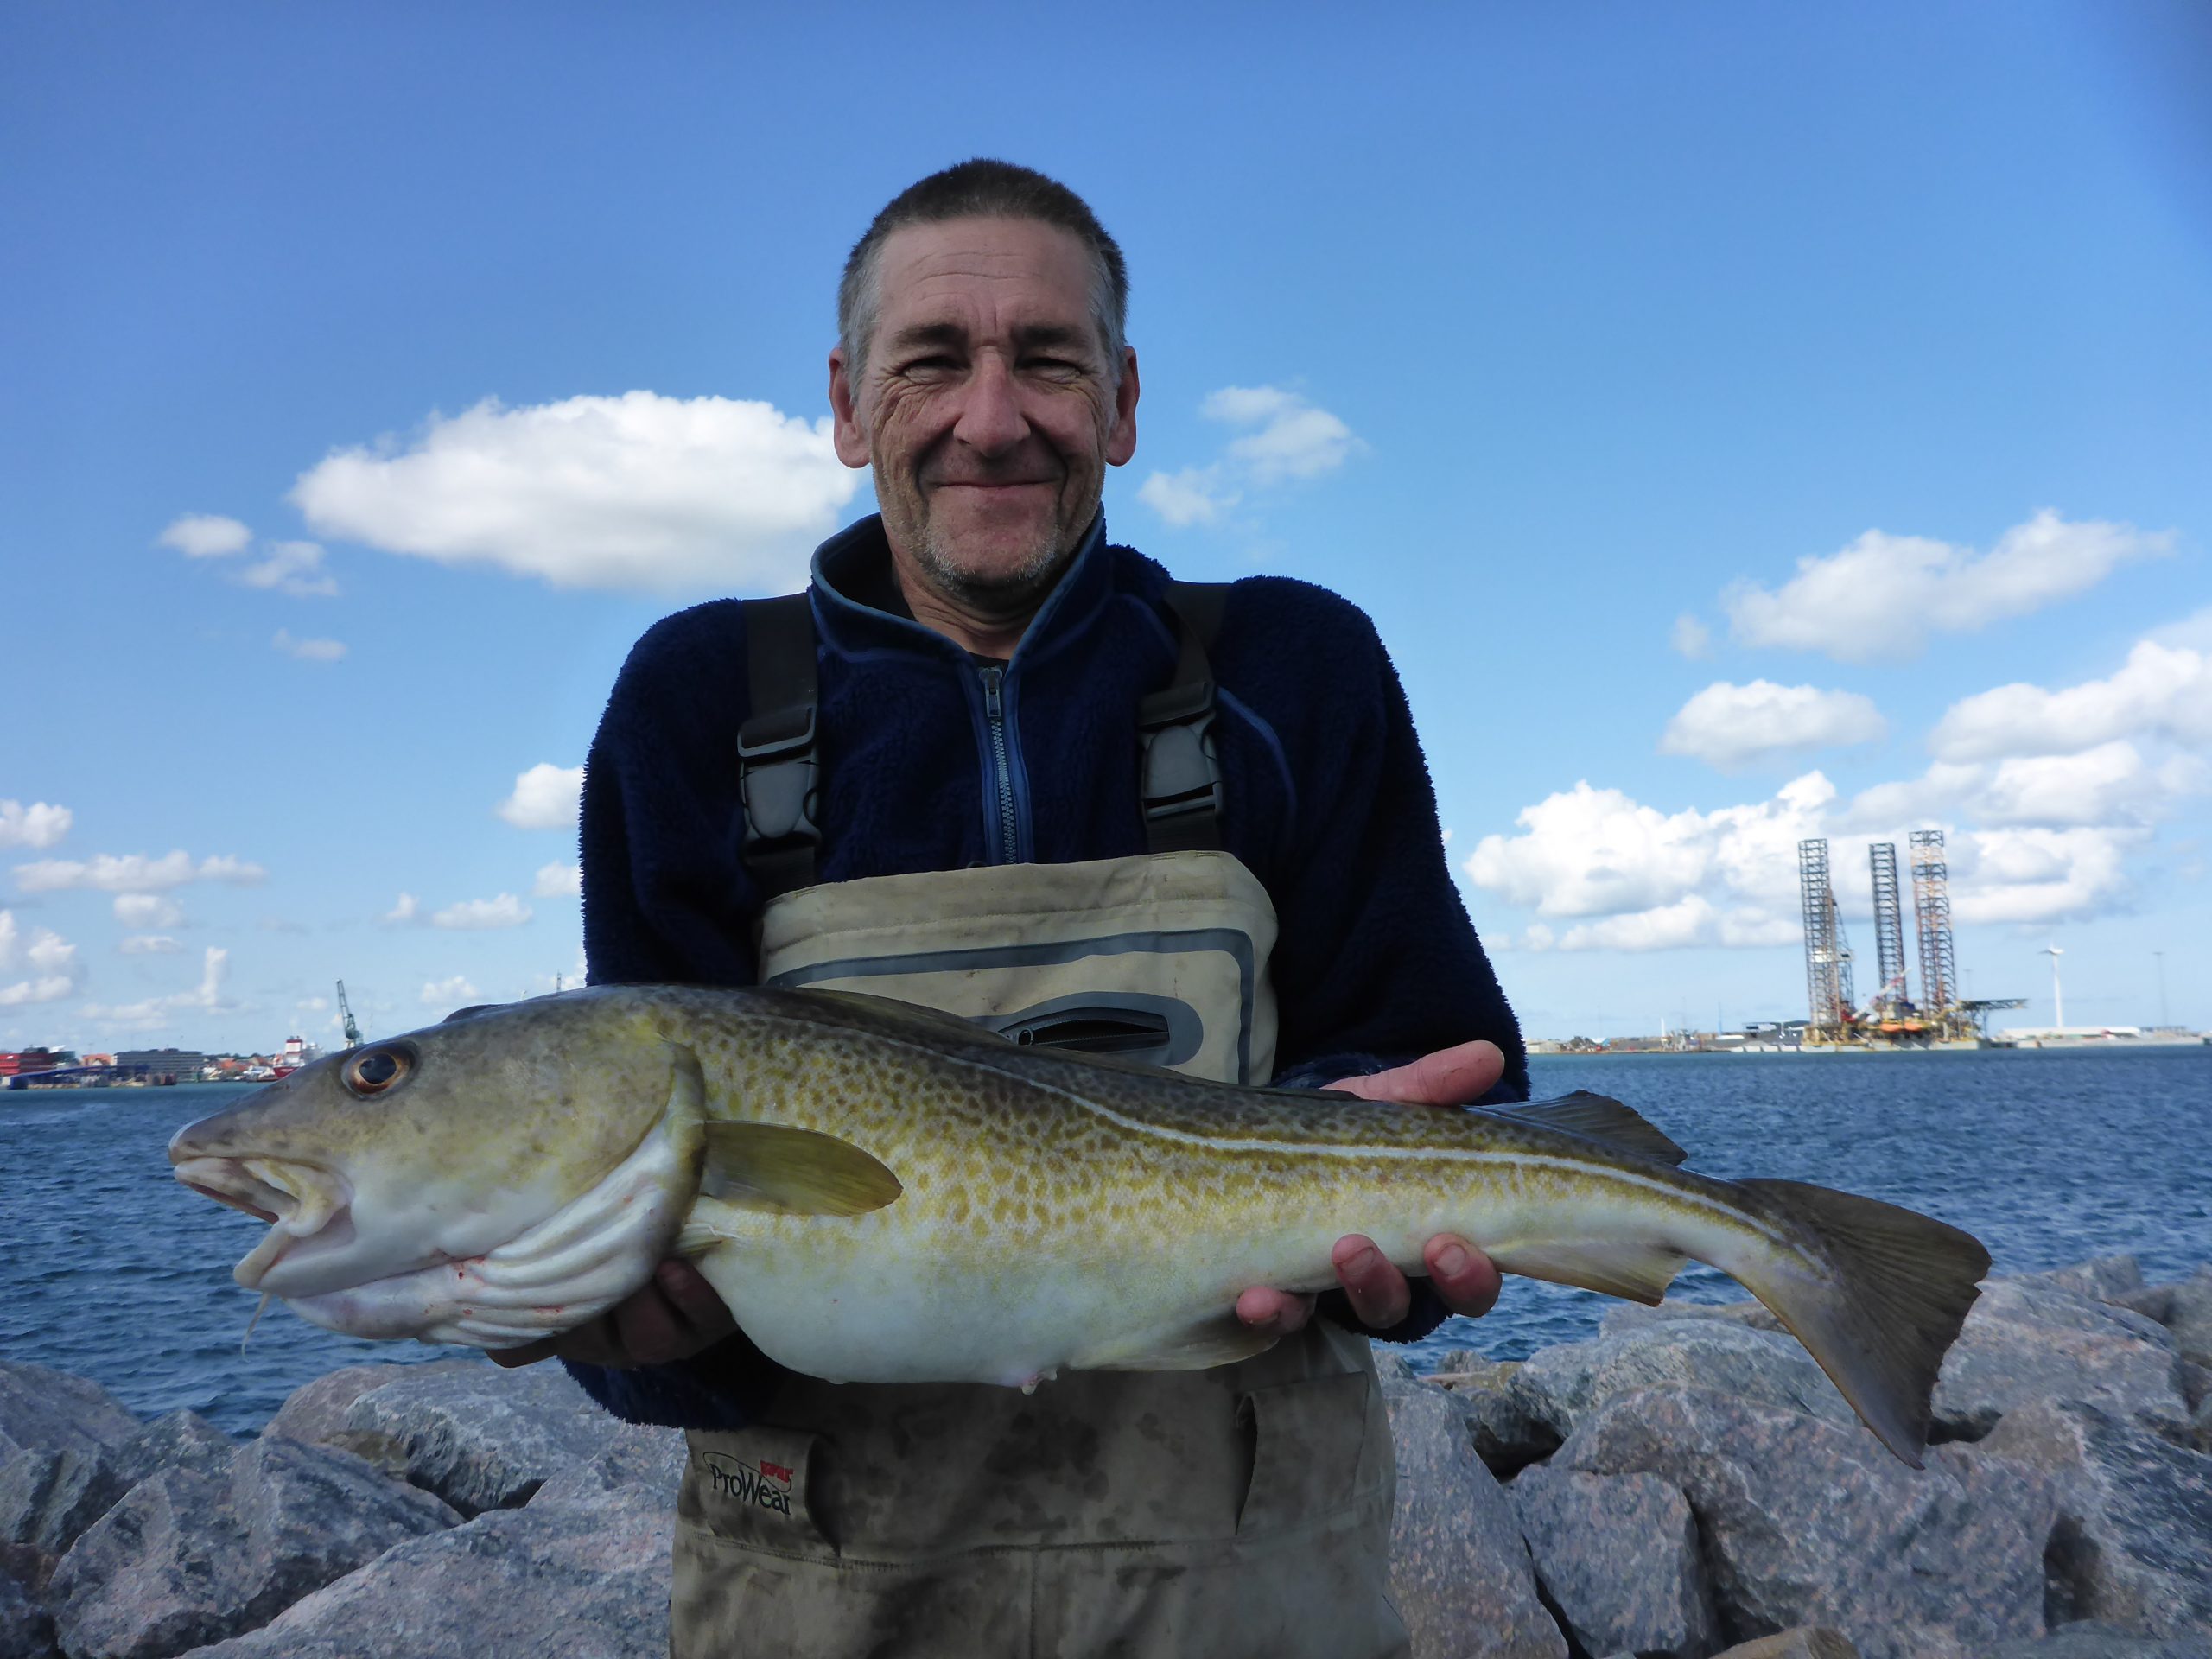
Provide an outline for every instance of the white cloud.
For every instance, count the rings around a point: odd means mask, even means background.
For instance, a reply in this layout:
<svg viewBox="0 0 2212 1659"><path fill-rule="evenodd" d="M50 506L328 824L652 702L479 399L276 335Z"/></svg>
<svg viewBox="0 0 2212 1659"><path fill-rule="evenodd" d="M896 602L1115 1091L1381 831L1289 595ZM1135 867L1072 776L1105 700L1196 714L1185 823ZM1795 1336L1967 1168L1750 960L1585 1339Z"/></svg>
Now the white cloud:
<svg viewBox="0 0 2212 1659"><path fill-rule="evenodd" d="M73 824L73 816L68 808L41 802L26 806L16 799L0 799L0 847L22 846L41 851L60 842Z"/></svg>
<svg viewBox="0 0 2212 1659"><path fill-rule="evenodd" d="M1257 428L1228 444L1226 454L1258 484L1266 485L1287 479L1314 477L1340 467L1362 445L1342 419L1294 394L1272 386L1230 387L1212 392L1200 406L1203 416L1234 426Z"/></svg>
<svg viewBox="0 0 2212 1659"><path fill-rule="evenodd" d="M2046 825L2113 826L2156 816L2183 796L2203 791L2206 769L2190 757L2177 757L2157 767L2147 763L2133 745L2122 740L2075 755L2013 757L1999 763L1971 809L1978 823L1990 826Z"/></svg>
<svg viewBox="0 0 2212 1659"><path fill-rule="evenodd" d="M40 861L14 867L18 886L25 892L92 890L116 893L150 893L164 891L199 880L238 886L254 885L265 879L265 868L228 855L209 856L195 865L186 852L178 849L162 856L98 855L89 861Z"/></svg>
<svg viewBox="0 0 2212 1659"><path fill-rule="evenodd" d="M202 861L196 873L196 879L237 886L257 885L264 880L267 873L264 868L230 855L210 855Z"/></svg>
<svg viewBox="0 0 2212 1659"><path fill-rule="evenodd" d="M1936 762L1918 779L1875 785L1856 797L1838 821L1844 828L1876 830L1910 822L1967 820L1987 827L2081 825L2133 828L2165 815L2185 797L2204 792L2212 772L2195 757L2176 756L2154 766L2131 743L2120 740L2075 755L2013 757L1999 763Z"/></svg>
<svg viewBox="0 0 2212 1659"><path fill-rule="evenodd" d="M469 931L501 929L522 925L532 919L532 908L512 894L502 893L493 899L461 901L438 910L429 918L432 925L440 928Z"/></svg>
<svg viewBox="0 0 2212 1659"><path fill-rule="evenodd" d="M251 533L248 527L236 519L217 515L188 514L181 516L166 527L156 538L156 544L177 550L190 557L225 556L242 551L251 543Z"/></svg>
<svg viewBox="0 0 2212 1659"><path fill-rule="evenodd" d="M1219 466L1186 468L1173 474L1154 472L1147 478L1137 492L1139 499L1154 510L1168 524L1181 527L1195 524L1217 522L1225 512L1241 499L1239 493L1224 486Z"/></svg>
<svg viewBox="0 0 2212 1659"><path fill-rule="evenodd" d="M1786 753L1878 741L1888 727L1872 701L1860 694L1805 685L1783 686L1760 678L1743 686L1719 681L1694 696L1670 720L1659 741L1661 752L1695 757L1718 767L1729 768Z"/></svg>
<svg viewBox="0 0 2212 1659"><path fill-rule="evenodd" d="M2012 755L2064 753L2081 751L2122 736L2163 736L2191 747L2212 746L2212 652L2145 639L2134 645L2126 664L2112 676L2052 692L2031 683L2015 683L1963 699L1946 711L1929 738L1929 747L1940 758L1956 761Z"/></svg>
<svg viewBox="0 0 2212 1659"><path fill-rule="evenodd" d="M274 649L303 661L334 662L343 658L348 650L345 644L335 639L317 638L295 638L285 629L279 629L270 641Z"/></svg>
<svg viewBox="0 0 2212 1659"><path fill-rule="evenodd" d="M482 1001L481 993L465 976L457 975L444 980L424 982L418 999L425 1006L440 1007L452 1011Z"/></svg>
<svg viewBox="0 0 2212 1659"><path fill-rule="evenodd" d="M578 819L584 769L581 766L563 768L543 761L517 776L512 794L495 809L499 816L515 827L528 830L575 828Z"/></svg>
<svg viewBox="0 0 2212 1659"><path fill-rule="evenodd" d="M537 874L533 893L535 897L581 897L581 869L579 865L556 861L542 866Z"/></svg>
<svg viewBox="0 0 2212 1659"><path fill-rule="evenodd" d="M2110 908L2126 893L2125 855L2149 840L2147 830L2104 827L2003 829L1969 834L1949 847L1954 917L1964 924L2035 924L2093 916Z"/></svg>
<svg viewBox="0 0 2212 1659"><path fill-rule="evenodd" d="M1366 447L1340 418L1295 393L1273 386L1228 387L1211 392L1199 406L1205 417L1234 427L1252 429L1229 441L1220 460L1210 465L1148 475L1137 496L1173 526L1216 522L1250 489L1264 489L1289 480L1310 479L1336 469Z"/></svg>
<svg viewBox="0 0 2212 1659"><path fill-rule="evenodd" d="M384 915L381 919L385 924L395 925L410 924L421 919L420 904L414 894L403 891L399 895L393 909Z"/></svg>
<svg viewBox="0 0 2212 1659"><path fill-rule="evenodd" d="M1649 950L1688 946L1794 946L1802 942L1797 842L1826 836L1838 901L1848 919L1872 913L1866 848L1875 841L1906 847L1908 830L1938 826L1946 831L1954 913L1961 922L2040 924L2107 913L2131 902L2126 861L2151 843L2150 821L2180 797L2212 785L2212 771L2190 757L2155 766L2124 742L2077 755L1963 766L1937 762L1923 778L1867 789L1845 806L1820 772L1805 773L1764 802L1669 814L1584 781L1522 811L1517 835L1484 836L1463 866L1473 884L1536 915L1516 943L1522 950Z"/></svg>
<svg viewBox="0 0 2212 1659"><path fill-rule="evenodd" d="M1580 925L1569 929L1558 943L1563 950L1592 949L1639 950L1683 947L1709 942L1717 919L1712 903L1694 893L1672 904Z"/></svg>
<svg viewBox="0 0 2212 1659"><path fill-rule="evenodd" d="M142 934L124 937L117 947L123 955L163 955L181 953L183 947L180 941L169 936Z"/></svg>
<svg viewBox="0 0 2212 1659"><path fill-rule="evenodd" d="M1814 771L1786 785L1769 801L1701 813L1692 808L1668 816L1613 789L1594 790L1586 780L1524 810L1516 818L1523 835L1484 836L1462 866L1474 884L1548 918L1630 914L1678 906L1693 893L1712 888L1716 915L1745 905L1756 912L1786 912L1796 904L1796 842L1813 833L1836 791L1823 774ZM1758 918L1738 918L1738 925L1752 928Z"/></svg>
<svg viewBox="0 0 2212 1659"><path fill-rule="evenodd" d="M336 580L323 568L324 550L317 543L303 541L288 541L267 544L263 558L240 569L238 580L245 586L277 591L294 597L330 597L339 594Z"/></svg>
<svg viewBox="0 0 2212 1659"><path fill-rule="evenodd" d="M116 919L124 925L139 931L178 927L184 922L185 912L181 905L172 898L152 893L120 893L112 902Z"/></svg>
<svg viewBox="0 0 2212 1659"><path fill-rule="evenodd" d="M788 588L804 581L810 548L832 529L859 481L834 455L830 423L784 416L770 404L708 397L683 400L637 390L619 397L582 397L512 410L489 398L453 418L434 414L416 437L337 451L300 477L290 497L318 532L450 564L481 563L562 586L660 592Z"/></svg>
<svg viewBox="0 0 2212 1659"><path fill-rule="evenodd" d="M2171 537L2139 531L2131 525L2096 521L2068 522L2047 508L2006 531L1987 554L1929 538L1893 536L1872 529L1835 555L1801 557L1796 575L1777 591L1742 583L1722 595L1735 638L1748 645L1815 651L1850 662L1911 656L1923 649L1929 632L1971 632L1999 619L2026 613L2094 587L2121 563L2170 551Z"/></svg>
<svg viewBox="0 0 2212 1659"><path fill-rule="evenodd" d="M2208 606L2185 616L2152 628L2144 637L2151 642L2163 645L2183 647L2204 653L2212 653L2212 606Z"/></svg>
<svg viewBox="0 0 2212 1659"><path fill-rule="evenodd" d="M324 549L310 541L285 541L264 544L261 557L237 569L232 580L251 588L276 591L296 597L327 597L339 592L335 581L323 567ZM253 539L248 527L237 520L213 515L186 515L172 522L157 538L157 544L172 548L194 558L230 557L245 552Z"/></svg>
<svg viewBox="0 0 2212 1659"><path fill-rule="evenodd" d="M0 983L0 1007L56 1001L74 993L81 982L82 971L76 948L50 929L38 928L25 940L11 910L0 909L0 979L27 969L29 976L13 983Z"/></svg>
<svg viewBox="0 0 2212 1659"><path fill-rule="evenodd" d="M127 1004L112 1006L86 1005L82 1013L89 1019L142 1028L156 1028L172 1024L180 1013L233 1012L239 1005L224 997L223 988L228 975L226 950L209 946L203 953L203 972L200 984L194 988Z"/></svg>
<svg viewBox="0 0 2212 1659"><path fill-rule="evenodd" d="M1703 659L1712 655L1712 638L1710 630L1704 621L1694 614L1685 613L1677 616L1670 632L1670 645L1679 654L1690 659Z"/></svg>

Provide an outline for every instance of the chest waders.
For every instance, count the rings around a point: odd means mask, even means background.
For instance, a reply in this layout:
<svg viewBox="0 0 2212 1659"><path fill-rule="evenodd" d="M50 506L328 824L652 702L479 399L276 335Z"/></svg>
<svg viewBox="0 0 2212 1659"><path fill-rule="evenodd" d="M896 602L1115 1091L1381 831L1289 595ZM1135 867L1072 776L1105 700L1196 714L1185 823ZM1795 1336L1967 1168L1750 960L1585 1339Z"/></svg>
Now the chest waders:
<svg viewBox="0 0 2212 1659"><path fill-rule="evenodd" d="M1031 1393L978 1384L835 1384L791 1373L758 1422L737 1432L692 1433L676 1530L671 1647L677 1659L951 1655L962 1659L1097 1655L1366 1658L1406 1653L1406 1633L1384 1594L1395 1471L1389 1429L1366 1340L1319 1318L1255 1359L1200 1372L1065 1373ZM760 923L763 982L868 991L940 1007L1027 1041L1121 1054L1224 1080L1266 1083L1273 1069L1276 1016L1267 969L1277 919L1258 879L1219 845L1220 787L1210 737L1214 692L1204 652L1223 590L1177 586L1171 599L1183 646L1174 683L1141 707L1147 855L1071 865L1006 865L815 885L814 643L805 596L747 604L753 714L740 734L748 869L773 894Z"/></svg>

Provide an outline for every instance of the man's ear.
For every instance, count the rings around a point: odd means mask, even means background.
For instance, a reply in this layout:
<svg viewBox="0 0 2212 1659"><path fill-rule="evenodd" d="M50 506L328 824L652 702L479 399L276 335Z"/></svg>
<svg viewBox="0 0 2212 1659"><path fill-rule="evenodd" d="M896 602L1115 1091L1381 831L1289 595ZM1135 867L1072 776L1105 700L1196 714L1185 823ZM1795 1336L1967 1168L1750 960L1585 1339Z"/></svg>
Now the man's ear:
<svg viewBox="0 0 2212 1659"><path fill-rule="evenodd" d="M838 457L848 467L862 468L871 462L868 435L841 345L831 351L829 359L829 396L833 413L833 442Z"/></svg>
<svg viewBox="0 0 2212 1659"><path fill-rule="evenodd" d="M1115 423L1109 435L1104 457L1111 466L1125 465L1135 454L1137 439L1136 409L1141 388L1135 350L1125 346L1122 372L1116 391L1116 410Z"/></svg>

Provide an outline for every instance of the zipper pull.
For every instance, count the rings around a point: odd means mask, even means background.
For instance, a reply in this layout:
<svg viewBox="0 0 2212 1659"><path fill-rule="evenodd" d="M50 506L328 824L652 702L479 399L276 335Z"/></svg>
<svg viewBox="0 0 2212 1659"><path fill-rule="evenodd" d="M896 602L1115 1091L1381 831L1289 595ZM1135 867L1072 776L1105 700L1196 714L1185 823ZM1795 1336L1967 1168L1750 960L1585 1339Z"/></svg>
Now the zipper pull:
<svg viewBox="0 0 2212 1659"><path fill-rule="evenodd" d="M1004 671L994 666L982 669L981 674L986 701L986 717L995 721L1003 718L1003 709L1001 687Z"/></svg>

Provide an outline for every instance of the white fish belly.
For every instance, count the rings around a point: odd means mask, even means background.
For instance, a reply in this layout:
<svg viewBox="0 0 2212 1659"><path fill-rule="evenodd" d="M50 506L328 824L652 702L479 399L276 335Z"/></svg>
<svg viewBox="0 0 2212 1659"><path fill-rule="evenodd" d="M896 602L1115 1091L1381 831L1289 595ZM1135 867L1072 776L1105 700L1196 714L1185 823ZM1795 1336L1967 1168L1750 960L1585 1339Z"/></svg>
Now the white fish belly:
<svg viewBox="0 0 2212 1659"><path fill-rule="evenodd" d="M718 1249L698 1263L749 1338L769 1357L796 1370L839 1382L978 1382L1020 1387L1072 1365L1080 1356L1121 1335L1147 1332L1224 1310L1234 1299L1185 1274L1119 1274L1103 1262L1078 1264L1041 1258L953 1268L941 1260L890 1256L871 1260L866 1270L823 1273L748 1246Z"/></svg>

